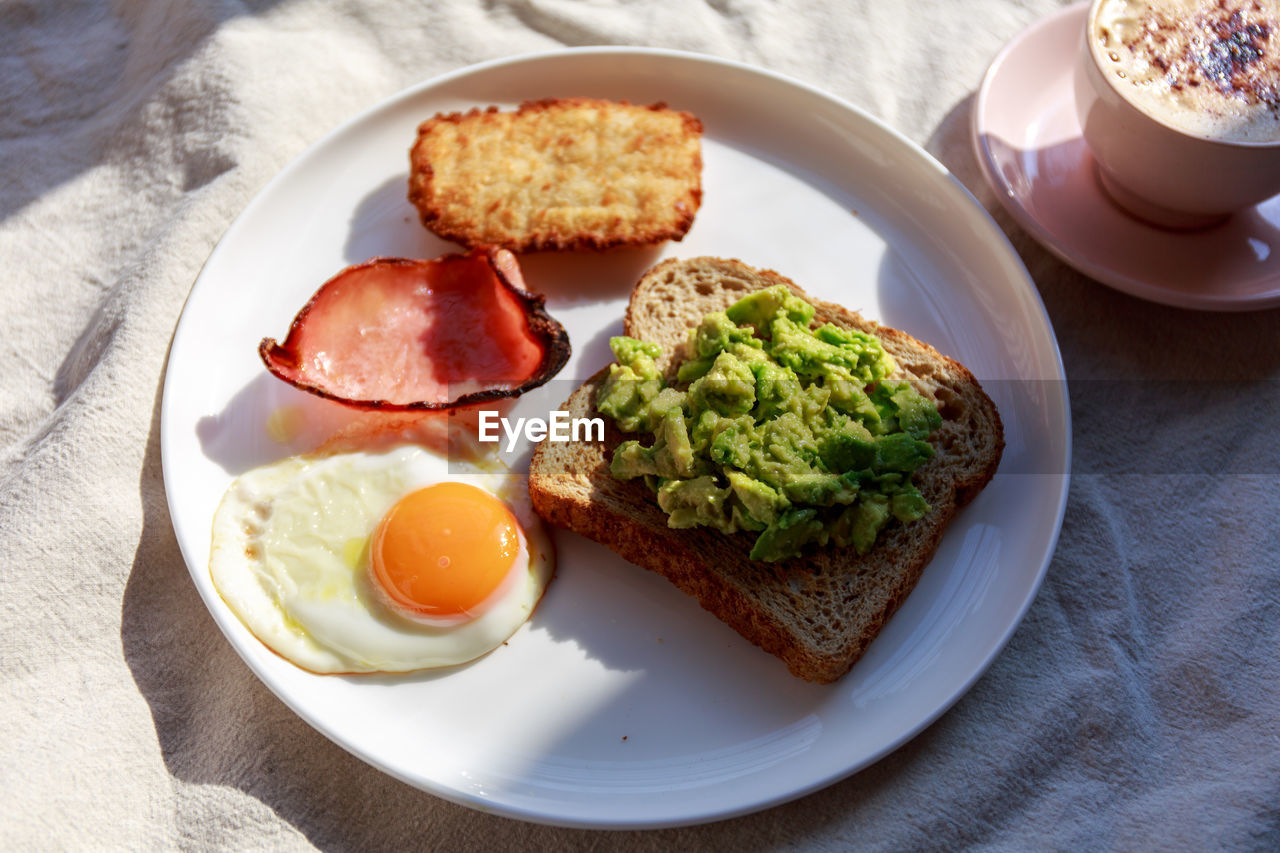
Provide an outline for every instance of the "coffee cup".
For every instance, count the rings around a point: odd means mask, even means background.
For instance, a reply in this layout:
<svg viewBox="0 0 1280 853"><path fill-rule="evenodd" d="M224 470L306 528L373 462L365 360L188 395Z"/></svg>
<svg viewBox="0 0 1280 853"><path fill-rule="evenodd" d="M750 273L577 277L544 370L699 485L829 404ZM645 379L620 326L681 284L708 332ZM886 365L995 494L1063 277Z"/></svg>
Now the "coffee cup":
<svg viewBox="0 0 1280 853"><path fill-rule="evenodd" d="M1092 0L1074 79L1076 108L1084 138L1096 162L1099 180L1111 199L1132 215L1165 228L1191 229L1211 226L1280 192L1280 2L1246 0Z"/></svg>

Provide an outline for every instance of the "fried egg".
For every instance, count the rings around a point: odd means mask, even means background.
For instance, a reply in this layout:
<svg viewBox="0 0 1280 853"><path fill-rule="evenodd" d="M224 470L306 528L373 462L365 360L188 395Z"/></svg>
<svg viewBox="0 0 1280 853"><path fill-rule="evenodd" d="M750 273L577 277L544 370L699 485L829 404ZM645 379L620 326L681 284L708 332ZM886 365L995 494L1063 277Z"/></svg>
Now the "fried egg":
<svg viewBox="0 0 1280 853"><path fill-rule="evenodd" d="M231 483L214 517L210 563L212 580L222 598L254 635L281 656L316 673L399 672L454 665L473 660L500 645L528 619L554 571L553 549L518 477L448 461L413 445L384 451L291 457L247 472Z"/></svg>

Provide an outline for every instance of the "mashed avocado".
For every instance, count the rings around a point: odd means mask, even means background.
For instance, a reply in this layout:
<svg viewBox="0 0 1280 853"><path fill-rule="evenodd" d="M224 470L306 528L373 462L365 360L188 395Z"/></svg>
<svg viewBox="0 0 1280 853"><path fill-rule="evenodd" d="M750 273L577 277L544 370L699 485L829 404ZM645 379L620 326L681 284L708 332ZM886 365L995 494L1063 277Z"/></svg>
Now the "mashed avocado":
<svg viewBox="0 0 1280 853"><path fill-rule="evenodd" d="M935 406L906 383L885 380L896 367L875 336L827 324L811 329L815 309L781 285L750 294L723 312L709 313L691 333L673 386L667 385L657 367L658 347L631 338L615 337L609 342L617 360L599 392L596 406L625 432L644 433L653 440L626 440L613 452L612 473L622 479L645 477L673 529L704 525L728 533L746 530L758 533L750 558L771 561L798 555L807 544L850 546L865 554L890 520L913 521L930 509L909 476L934 453L926 438L942 421Z"/></svg>

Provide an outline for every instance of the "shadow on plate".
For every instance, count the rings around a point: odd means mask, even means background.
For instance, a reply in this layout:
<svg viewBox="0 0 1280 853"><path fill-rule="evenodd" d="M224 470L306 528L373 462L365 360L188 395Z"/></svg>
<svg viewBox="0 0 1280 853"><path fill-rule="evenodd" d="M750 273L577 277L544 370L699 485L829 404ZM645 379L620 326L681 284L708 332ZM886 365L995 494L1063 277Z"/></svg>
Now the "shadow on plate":
<svg viewBox="0 0 1280 853"><path fill-rule="evenodd" d="M348 236L344 248L345 258L349 264L358 264L375 257L403 257L429 259L464 251L458 244L441 239L430 232L420 223L418 214L407 198L408 173L404 172L396 175L370 191L357 205L351 217Z"/></svg>
<svg viewBox="0 0 1280 853"><path fill-rule="evenodd" d="M633 248L617 248L600 252L542 252L525 254L520 257L521 267L530 289L546 295L550 306L566 306L628 297L641 276L662 257L666 244Z"/></svg>
<svg viewBox="0 0 1280 853"><path fill-rule="evenodd" d="M338 405L297 389L269 374L264 370L235 394L220 412L202 417L196 424L196 430L204 455L221 466L227 473L236 476L256 467L290 455L314 450L327 438L354 420L355 414Z"/></svg>
<svg viewBox="0 0 1280 853"><path fill-rule="evenodd" d="M578 343L577 350L580 368L584 379L613 362L614 358L609 342L612 337L624 335L624 325L622 317L616 320L585 341Z"/></svg>

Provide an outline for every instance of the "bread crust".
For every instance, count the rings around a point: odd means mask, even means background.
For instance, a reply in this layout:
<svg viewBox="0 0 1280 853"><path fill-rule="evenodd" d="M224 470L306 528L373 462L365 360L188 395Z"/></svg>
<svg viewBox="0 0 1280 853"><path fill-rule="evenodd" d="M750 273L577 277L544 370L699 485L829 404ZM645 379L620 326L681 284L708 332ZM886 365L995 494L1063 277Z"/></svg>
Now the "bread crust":
<svg viewBox="0 0 1280 853"><path fill-rule="evenodd" d="M794 676L820 683L834 682L852 667L918 582L956 511L979 493L995 474L1005 444L998 410L968 369L904 332L876 324L843 307L815 299L777 272L754 269L736 260L697 258L662 262L647 273L636 286L626 312L624 332L673 351L706 312L723 309L750 291L782 283L815 306L817 323L828 322L877 334L899 365L892 379L910 379L920 391L936 400L945 420L931 438L936 455L917 470L914 480L932 507L918 522L890 524L870 552L861 557L851 548L828 547L773 564L748 559L754 534L726 535L705 527L673 531L643 481L617 481L608 470L613 448L627 438L609 422L603 443L541 443L533 455L529 484L534 507L544 519L606 545L625 559L663 575L748 640L782 659ZM595 394L609 372L603 369L578 388L564 405L572 417L596 417ZM660 366L675 369L669 357Z"/></svg>
<svg viewBox="0 0 1280 853"><path fill-rule="evenodd" d="M554 98L525 102L512 113L493 107L437 115L421 124L410 152L409 200L415 205L425 226L437 235L465 246L496 245L518 252L550 250L599 250L681 239L691 226L701 201L701 123L696 117L659 103L647 106L587 98Z"/></svg>

